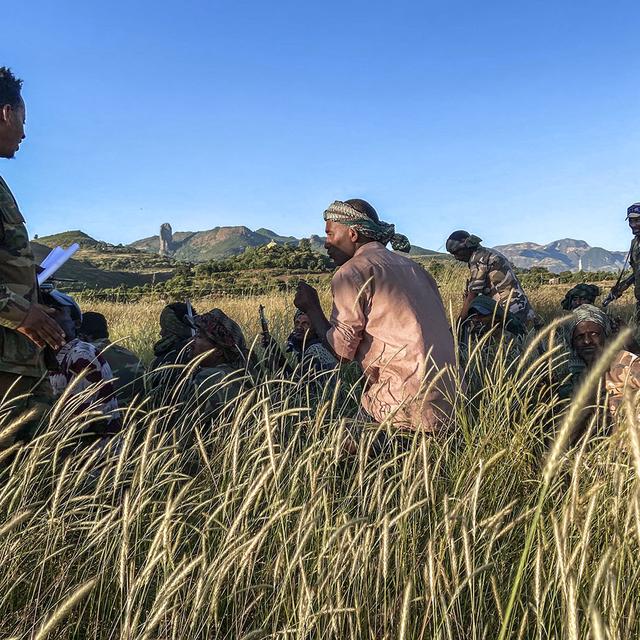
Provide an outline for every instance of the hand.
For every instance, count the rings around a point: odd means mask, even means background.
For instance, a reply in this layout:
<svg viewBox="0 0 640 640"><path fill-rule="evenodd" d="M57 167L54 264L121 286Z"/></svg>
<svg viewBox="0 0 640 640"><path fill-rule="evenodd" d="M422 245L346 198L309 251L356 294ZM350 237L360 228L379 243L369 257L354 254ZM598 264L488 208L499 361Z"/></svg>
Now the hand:
<svg viewBox="0 0 640 640"><path fill-rule="evenodd" d="M43 348L47 345L56 350L65 344L65 335L63 331L57 323L52 317L56 313L54 309L38 304L33 303L30 307L28 312L22 323L16 330L27 337L39 347Z"/></svg>
<svg viewBox="0 0 640 640"><path fill-rule="evenodd" d="M298 284L296 294L294 300L294 305L302 311L307 312L313 308L321 308L318 294L316 290L304 281L300 281Z"/></svg>

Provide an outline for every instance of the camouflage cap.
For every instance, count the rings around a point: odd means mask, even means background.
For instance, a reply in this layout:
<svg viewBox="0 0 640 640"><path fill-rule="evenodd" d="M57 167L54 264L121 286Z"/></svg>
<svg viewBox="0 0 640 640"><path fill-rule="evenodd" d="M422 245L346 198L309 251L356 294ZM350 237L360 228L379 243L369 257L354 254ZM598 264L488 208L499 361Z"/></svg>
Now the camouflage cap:
<svg viewBox="0 0 640 640"><path fill-rule="evenodd" d="M628 207L627 211L627 215L626 219L635 218L640 218L640 202L636 202Z"/></svg>

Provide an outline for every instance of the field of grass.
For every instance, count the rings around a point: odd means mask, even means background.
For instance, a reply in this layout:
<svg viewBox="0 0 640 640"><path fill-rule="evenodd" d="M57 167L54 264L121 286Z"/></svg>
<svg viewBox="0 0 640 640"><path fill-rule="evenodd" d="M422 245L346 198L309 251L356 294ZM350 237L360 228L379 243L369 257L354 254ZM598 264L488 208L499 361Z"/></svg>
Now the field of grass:
<svg viewBox="0 0 640 640"><path fill-rule="evenodd" d="M477 353L468 365L476 382L457 394L457 429L439 440L417 434L410 450L370 461L365 453L376 428L365 429L358 456L346 457L340 446L355 405L347 380L324 387L321 397L310 397L306 387L275 376L235 397L216 420L210 420L198 404L167 401L157 407L146 399L126 412L124 439L116 446L62 458L61 452L84 426L87 416L73 418L64 404L55 411L45 432L26 448L1 458L5 468L0 488L0 638L164 639L361 638L372 639L619 639L640 638L640 436L633 418L611 438L593 437L575 447L567 447L573 415L546 391L551 359L532 355L513 366L500 348L489 363ZM148 301L129 305L93 302L90 307L109 316L113 335L149 360L163 301ZM276 292L267 298L231 298L193 301L199 310L220 306L241 324L249 340L259 331L257 307L262 302L278 339L289 333L293 296ZM558 314L560 290L543 286L532 293L532 302L547 320ZM447 305L455 315L464 274L455 268L439 282ZM630 301L616 306L628 317Z"/></svg>

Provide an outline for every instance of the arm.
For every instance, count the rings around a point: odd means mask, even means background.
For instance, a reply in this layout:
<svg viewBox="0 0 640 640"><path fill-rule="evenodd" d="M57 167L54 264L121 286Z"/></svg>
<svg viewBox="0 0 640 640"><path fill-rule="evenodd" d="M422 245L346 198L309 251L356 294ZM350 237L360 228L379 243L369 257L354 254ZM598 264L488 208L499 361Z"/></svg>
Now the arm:
<svg viewBox="0 0 640 640"><path fill-rule="evenodd" d="M635 275L633 274L627 278L616 285L611 289L611 294L616 298L620 297L632 284L634 284L635 279Z"/></svg>
<svg viewBox="0 0 640 640"><path fill-rule="evenodd" d="M296 306L307 313L318 335L331 352L340 360L350 361L354 360L363 336L366 323L365 305L368 298L367 289L357 273L343 273L339 272L334 275L332 282L333 306L330 320L327 319L321 307L316 291L305 283L300 283L296 297Z"/></svg>
<svg viewBox="0 0 640 640"><path fill-rule="evenodd" d="M474 291L467 291L460 314L460 320L466 320L471 305L473 301L479 294Z"/></svg>
<svg viewBox="0 0 640 640"><path fill-rule="evenodd" d="M12 291L5 283L0 283L0 326L14 330L24 335L41 348L48 345L54 349L59 349L64 343L64 333L51 316L55 314L54 310L39 304L31 302Z"/></svg>
<svg viewBox="0 0 640 640"><path fill-rule="evenodd" d="M294 302L296 307L307 314L317 335L323 342L323 344L333 351L332 347L327 341L327 333L331 327L331 324L323 312L318 295L316 290L305 282L301 281L298 285Z"/></svg>

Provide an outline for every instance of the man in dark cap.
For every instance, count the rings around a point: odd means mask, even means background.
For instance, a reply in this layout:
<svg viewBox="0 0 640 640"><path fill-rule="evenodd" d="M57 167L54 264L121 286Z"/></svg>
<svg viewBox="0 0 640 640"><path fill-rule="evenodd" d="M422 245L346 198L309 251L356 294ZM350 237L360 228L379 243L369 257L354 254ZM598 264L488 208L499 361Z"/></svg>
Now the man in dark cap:
<svg viewBox="0 0 640 640"><path fill-rule="evenodd" d="M465 262L469 265L470 275L465 292L463 305L460 317L463 321L467 318L472 302L478 295L486 295L495 300L502 308L504 312L508 311L520 321L525 326L535 321L535 314L510 262L499 252L494 249L489 249L482 246L480 238L463 230L452 232L446 243L446 249L459 261Z"/></svg>
<svg viewBox="0 0 640 640"><path fill-rule="evenodd" d="M640 318L640 201L628 207L627 212L627 220L633 236L629 252L629 262L633 273L626 279L616 284L612 289L608 297L610 301L617 299L633 284L636 301L636 323Z"/></svg>
<svg viewBox="0 0 640 640"><path fill-rule="evenodd" d="M567 311L571 311L584 304L588 304L593 305L600 294L600 290L598 286L593 284L581 283L570 289L566 294L564 298L561 302L561 308Z"/></svg>

